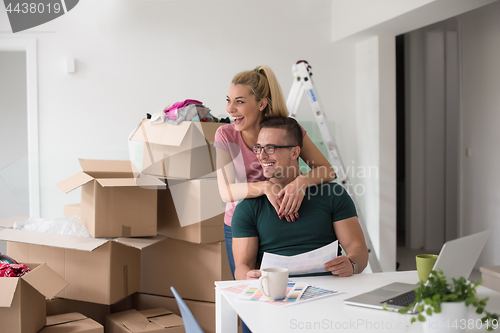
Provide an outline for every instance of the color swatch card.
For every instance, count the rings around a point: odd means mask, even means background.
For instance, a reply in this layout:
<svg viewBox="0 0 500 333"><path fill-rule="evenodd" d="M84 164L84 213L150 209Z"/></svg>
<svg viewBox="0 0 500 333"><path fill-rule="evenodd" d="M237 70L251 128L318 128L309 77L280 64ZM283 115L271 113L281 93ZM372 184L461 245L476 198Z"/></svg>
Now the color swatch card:
<svg viewBox="0 0 500 333"><path fill-rule="evenodd" d="M341 294L341 292L333 290L326 289L310 285L306 289L302 295L299 302L303 302L317 299L329 296L338 295L336 294Z"/></svg>
<svg viewBox="0 0 500 333"><path fill-rule="evenodd" d="M253 282L249 284L245 290L240 294L239 299L244 300L262 302L279 306L285 306L294 304L298 303L302 295L309 285L305 283L298 283L290 281L288 283L286 294L285 298L281 300L274 300L269 298L263 294L258 285L258 280L257 283Z"/></svg>
<svg viewBox="0 0 500 333"><path fill-rule="evenodd" d="M338 249L338 240L327 245L312 251L292 256L286 256L273 254L265 252L262 261L260 269L275 267L287 268L290 275L297 275L315 273L325 272L324 265L325 263L334 259L337 257Z"/></svg>
<svg viewBox="0 0 500 333"><path fill-rule="evenodd" d="M245 283L245 284L238 285L226 287L221 289L221 290L229 292L236 294L240 294L246 290L250 284L249 283Z"/></svg>

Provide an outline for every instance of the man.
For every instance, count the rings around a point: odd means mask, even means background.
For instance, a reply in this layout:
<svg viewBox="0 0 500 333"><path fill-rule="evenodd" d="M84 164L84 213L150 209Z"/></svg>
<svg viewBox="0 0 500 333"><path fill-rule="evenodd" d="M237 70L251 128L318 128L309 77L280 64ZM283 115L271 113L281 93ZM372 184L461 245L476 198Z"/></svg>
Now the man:
<svg viewBox="0 0 500 333"><path fill-rule="evenodd" d="M367 266L368 252L362 230L357 219L355 207L348 193L341 185L334 183L308 187L298 213L300 217L296 222L288 222L279 218L266 196L243 200L237 206L232 219L233 249L235 264L235 278L240 280L260 278L260 271L253 268L259 267L264 252L290 256L317 249L338 239L340 244L347 254L325 263L326 273L345 277L362 271ZM302 134L300 126L293 118L271 117L262 121L257 143L253 148L264 170L264 175L280 188L285 186L300 174L298 159L302 145Z"/></svg>

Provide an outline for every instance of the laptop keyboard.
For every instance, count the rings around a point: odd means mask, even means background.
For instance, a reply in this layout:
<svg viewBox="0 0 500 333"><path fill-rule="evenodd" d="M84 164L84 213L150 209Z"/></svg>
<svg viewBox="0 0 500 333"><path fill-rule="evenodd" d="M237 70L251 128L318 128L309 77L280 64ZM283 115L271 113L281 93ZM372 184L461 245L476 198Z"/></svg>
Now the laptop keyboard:
<svg viewBox="0 0 500 333"><path fill-rule="evenodd" d="M410 290L410 291L399 295L385 301L381 302L382 303L386 303L391 305L395 305L405 307L411 304L416 298L416 294L414 290Z"/></svg>

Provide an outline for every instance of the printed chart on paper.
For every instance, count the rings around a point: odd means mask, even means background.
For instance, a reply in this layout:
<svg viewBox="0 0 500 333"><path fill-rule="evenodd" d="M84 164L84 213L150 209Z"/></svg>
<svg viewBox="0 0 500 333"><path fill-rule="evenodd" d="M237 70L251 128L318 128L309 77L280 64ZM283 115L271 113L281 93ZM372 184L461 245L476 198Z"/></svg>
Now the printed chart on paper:
<svg viewBox="0 0 500 333"><path fill-rule="evenodd" d="M327 245L312 251L293 256L285 256L273 254L265 252L262 261L260 269L275 267L287 268L290 275L296 275L316 273L325 272L324 265L325 263L334 259L337 257L338 249L338 240Z"/></svg>
<svg viewBox="0 0 500 333"><path fill-rule="evenodd" d="M244 300L262 302L278 306L286 306L303 303L304 302L318 299L329 296L340 294L341 292L334 290L330 290L310 285L306 283L297 283L293 281L289 281L285 298L282 300L273 300L266 297L259 288L258 284L258 280L251 281L253 282L232 286L220 289L223 291L239 295L238 300Z"/></svg>

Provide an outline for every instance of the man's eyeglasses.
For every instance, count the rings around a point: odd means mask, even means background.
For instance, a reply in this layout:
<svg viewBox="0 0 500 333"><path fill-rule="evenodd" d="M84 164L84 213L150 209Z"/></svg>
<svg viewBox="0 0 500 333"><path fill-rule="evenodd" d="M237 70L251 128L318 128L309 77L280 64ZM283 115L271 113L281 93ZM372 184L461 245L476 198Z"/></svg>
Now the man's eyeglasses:
<svg viewBox="0 0 500 333"><path fill-rule="evenodd" d="M296 146L292 145L282 146L271 145L267 145L263 147L259 145L256 145L252 147L252 149L253 153L257 155L261 154L262 150L264 150L265 154L270 155L274 154L275 153L275 149L282 148L292 148Z"/></svg>

